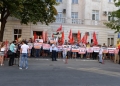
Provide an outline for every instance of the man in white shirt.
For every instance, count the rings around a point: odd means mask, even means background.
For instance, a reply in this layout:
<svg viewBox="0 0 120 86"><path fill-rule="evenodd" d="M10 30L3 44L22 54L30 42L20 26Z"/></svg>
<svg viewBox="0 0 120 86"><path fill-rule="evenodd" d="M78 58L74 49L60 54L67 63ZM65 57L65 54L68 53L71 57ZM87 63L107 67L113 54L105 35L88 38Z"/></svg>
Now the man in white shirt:
<svg viewBox="0 0 120 86"><path fill-rule="evenodd" d="M22 45L20 50L21 56L20 60L21 58L20 62L20 66L19 69L22 69L23 68L23 64L27 70L28 66L28 58L27 60L28 57L29 47L30 46L26 45L25 41L22 41L23 45Z"/></svg>
<svg viewBox="0 0 120 86"><path fill-rule="evenodd" d="M56 46L56 43L55 43L53 44L52 45L52 61L57 61L56 58L57 52L58 50Z"/></svg>

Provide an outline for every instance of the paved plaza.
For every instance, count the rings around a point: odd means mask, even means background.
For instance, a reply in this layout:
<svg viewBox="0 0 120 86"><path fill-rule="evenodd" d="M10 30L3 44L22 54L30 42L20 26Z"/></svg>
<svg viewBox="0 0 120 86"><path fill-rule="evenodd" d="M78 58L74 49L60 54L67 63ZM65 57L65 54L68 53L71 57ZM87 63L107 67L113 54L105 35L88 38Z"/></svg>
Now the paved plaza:
<svg viewBox="0 0 120 86"><path fill-rule="evenodd" d="M79 59L69 59L67 64L64 63L62 59L58 59L57 61L51 61L51 59L37 58L30 58L28 59L29 63L29 68L27 69L23 69L21 70L19 69L17 64L9 67L7 63L8 63L7 59L4 66L0 67L0 86L120 86L120 65L118 64L116 64L109 60L105 60L104 62L105 62L104 64L100 64L97 60Z"/></svg>

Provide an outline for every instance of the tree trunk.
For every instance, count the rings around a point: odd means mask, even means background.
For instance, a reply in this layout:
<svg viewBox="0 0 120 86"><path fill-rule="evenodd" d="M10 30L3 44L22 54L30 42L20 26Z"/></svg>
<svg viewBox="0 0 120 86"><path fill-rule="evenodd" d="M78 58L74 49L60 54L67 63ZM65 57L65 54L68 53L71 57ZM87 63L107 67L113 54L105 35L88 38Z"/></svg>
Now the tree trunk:
<svg viewBox="0 0 120 86"><path fill-rule="evenodd" d="M4 7L5 8L1 9L1 20L0 18L1 23L0 36L0 41L3 41L4 31L6 23L6 21L8 17L10 14L9 10L8 9Z"/></svg>
<svg viewBox="0 0 120 86"><path fill-rule="evenodd" d="M4 32L6 21L7 20L3 20L2 22L1 20L1 24L0 37L0 41L3 41Z"/></svg>

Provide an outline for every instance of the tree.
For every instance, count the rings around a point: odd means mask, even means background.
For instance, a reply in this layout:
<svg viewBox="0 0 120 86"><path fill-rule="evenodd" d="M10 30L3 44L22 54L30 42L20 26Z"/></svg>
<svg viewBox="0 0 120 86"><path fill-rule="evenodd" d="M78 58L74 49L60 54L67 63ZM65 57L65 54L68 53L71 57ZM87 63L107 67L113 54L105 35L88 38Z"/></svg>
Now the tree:
<svg viewBox="0 0 120 86"><path fill-rule="evenodd" d="M54 6L59 4L55 1L57 0L0 0L0 6L1 20L0 18L1 24L0 37L0 41L2 41L3 40L4 30L7 20L8 17L11 16L16 18L20 20L21 24L29 24L27 23L32 22L33 24L37 24L37 22L41 22L43 24L49 25L47 24L51 23L55 21L55 15L57 15L57 11Z"/></svg>
<svg viewBox="0 0 120 86"><path fill-rule="evenodd" d="M115 30L115 33L120 32L120 9L117 10L110 13L111 17L111 20L108 22L104 23L107 27L112 29ZM118 0L114 0L115 6L119 8L120 6L120 0L116 1Z"/></svg>

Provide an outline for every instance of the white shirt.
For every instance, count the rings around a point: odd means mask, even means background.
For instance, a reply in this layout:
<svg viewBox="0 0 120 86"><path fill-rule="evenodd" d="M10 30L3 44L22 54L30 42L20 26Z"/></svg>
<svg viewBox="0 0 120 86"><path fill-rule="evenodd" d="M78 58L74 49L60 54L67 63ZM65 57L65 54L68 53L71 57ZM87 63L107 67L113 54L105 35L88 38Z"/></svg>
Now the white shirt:
<svg viewBox="0 0 120 86"><path fill-rule="evenodd" d="M24 43L21 47L22 51L22 53L28 53L29 46L25 44Z"/></svg>
<svg viewBox="0 0 120 86"><path fill-rule="evenodd" d="M102 54L103 53L103 49L101 48L100 47L99 54Z"/></svg>
<svg viewBox="0 0 120 86"><path fill-rule="evenodd" d="M54 50L58 51L58 49L53 43L52 45L52 50Z"/></svg>

